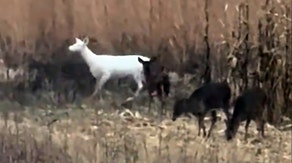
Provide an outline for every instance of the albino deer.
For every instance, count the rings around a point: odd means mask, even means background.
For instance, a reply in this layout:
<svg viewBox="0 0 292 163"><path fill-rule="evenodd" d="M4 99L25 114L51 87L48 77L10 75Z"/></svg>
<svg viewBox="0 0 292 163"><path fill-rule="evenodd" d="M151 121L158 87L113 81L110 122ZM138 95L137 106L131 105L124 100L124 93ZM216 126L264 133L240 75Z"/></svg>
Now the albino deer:
<svg viewBox="0 0 292 163"><path fill-rule="evenodd" d="M90 50L87 46L90 40L86 37L83 41L75 37L75 43L69 46L69 51L74 52L79 52L89 67L91 73L96 79L96 83L94 91L90 97L95 96L102 88L105 83L111 78L123 78L129 76L133 78L137 84L137 89L134 95L134 97L128 98L128 100L132 99L138 96L143 87L143 82L145 82L145 78L143 72L143 65L137 61L139 57L147 61L151 59L145 56L137 55L126 55L122 56L120 55L116 56L107 54L97 55Z"/></svg>

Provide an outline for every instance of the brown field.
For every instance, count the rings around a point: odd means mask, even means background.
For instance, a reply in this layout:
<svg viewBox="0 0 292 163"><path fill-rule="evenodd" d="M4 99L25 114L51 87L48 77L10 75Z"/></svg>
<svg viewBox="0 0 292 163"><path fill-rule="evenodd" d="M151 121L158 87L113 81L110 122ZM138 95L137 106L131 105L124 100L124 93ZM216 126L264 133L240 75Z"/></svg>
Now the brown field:
<svg viewBox="0 0 292 163"><path fill-rule="evenodd" d="M247 142L243 141L244 125L242 125L236 138L231 142L226 142L224 138L224 126L222 121L218 122L212 137L208 140L201 137L197 136L197 125L195 120L190 120L182 118L176 122L172 122L169 117L160 122L152 116L141 115L122 117L118 115L124 110L116 111L110 108L101 109L97 111L91 108L80 109L70 106L65 109L56 109L50 113L46 110L40 109L34 110L32 115L29 109L15 113L10 113L8 120L1 119L1 150L0 152L1 162L82 162L86 163L99 162L188 162L274 162L288 163L291 162L291 131L279 131L272 127L266 127L267 138L263 140L257 138L254 123L250 128L250 136ZM62 112L66 112L69 116L64 116L49 127L46 125Z"/></svg>
<svg viewBox="0 0 292 163"><path fill-rule="evenodd" d="M236 137L232 142L226 142L224 135L225 126L222 120L218 121L211 137L206 139L197 135L197 120L182 117L175 122L171 121L171 111L172 99L167 106L168 112L161 122L157 112L157 105L153 105L151 114L147 113L146 105L143 101L148 100L145 91L142 96L137 102L139 104L133 104L133 108L129 110L118 105L125 96L114 91L113 94L108 96L103 102L73 104L65 106L44 105L44 102L38 106L26 107L20 105L14 102L6 101L1 102L2 117L0 123L1 129L0 154L1 162L77 162L89 163L106 162L191 162L280 162L287 163L291 162L291 146L292 140L291 129L281 131L270 125L266 125L266 139L258 139L255 124L251 123L248 140L244 141L244 124L242 124ZM210 123L206 117L206 125L208 129Z"/></svg>
<svg viewBox="0 0 292 163"><path fill-rule="evenodd" d="M126 0L18 0L0 0L0 71L1 75L0 92L0 163L24 162L97 163L141 162L145 163L168 162L172 163L181 162L257 162L261 163L270 162L291 163L291 142L291 122L285 118L280 125L277 120L283 115L292 117L292 87L291 0L226 0L220 1L210 0L207 9L209 16L209 22L206 26L204 5L206 1L190 0ZM234 70L241 75L231 74L232 88L243 83L244 78L255 72L261 77L257 78L273 99L270 105L273 109L271 125L266 125L266 139L258 139L255 124L251 123L248 140L244 142L244 123L242 124L234 141L226 142L224 135L225 126L223 121L218 121L210 139L197 136L197 119L180 118L175 122L171 121L171 110L175 97L190 94L195 88L192 82L182 83L172 88L172 94L167 105L168 115L163 117L161 121L158 115L158 107L154 108L151 114L147 114L147 96L145 92L129 111L120 105L122 100L129 95L129 89L111 88L116 90L108 94L104 102L96 101L92 104L80 97L74 103L65 105L58 104L54 93L69 89L59 77L60 66L52 70L53 74L44 74L45 78L55 77L58 85L54 90L42 90L33 94L27 90L30 89L27 67L31 60L55 63L62 65L63 61L84 61L79 57L68 54L67 46L73 42L73 38L88 36L90 40L89 47L96 53L126 53L141 52L148 56L159 56L169 70L177 72L183 77L188 65L196 67L195 80L199 80L205 66L206 47L204 40L205 27L209 27L208 40L211 50L210 64L212 80L219 81L226 77L227 71ZM1 82L6 70L5 67L12 68L18 67L26 73L12 82ZM248 15L239 22L239 13L245 9L237 7L243 2L248 5ZM230 66L228 53L232 54L237 62ZM86 80L89 75L80 70L75 73L84 74L81 78ZM246 65L243 61L246 55L251 58ZM85 88L92 92L91 86L88 82ZM232 38L232 32L242 36ZM249 39L242 38L246 31ZM242 73L245 67L248 72ZM255 86L250 81L248 85ZM259 29L259 22L263 23ZM260 51L261 46L264 50Z"/></svg>

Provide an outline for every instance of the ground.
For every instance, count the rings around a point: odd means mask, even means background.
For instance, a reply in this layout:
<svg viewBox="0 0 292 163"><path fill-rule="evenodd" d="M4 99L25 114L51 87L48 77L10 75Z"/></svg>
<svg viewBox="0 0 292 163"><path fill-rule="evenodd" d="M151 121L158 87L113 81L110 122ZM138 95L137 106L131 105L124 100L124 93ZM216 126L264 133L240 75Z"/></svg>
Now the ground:
<svg viewBox="0 0 292 163"><path fill-rule="evenodd" d="M96 105L87 105L83 104L58 107L47 105L42 105L31 107L24 107L8 101L2 101L1 106L3 115L0 121L1 133L0 154L2 162L12 162L17 160L17 162L74 162L78 163L107 162L173 162L237 162L274 162L291 163L291 130L285 131L280 131L274 127L269 125L266 126L266 133L267 137L264 139L258 139L254 123L251 124L248 141L244 141L244 124L242 124L236 137L233 141L227 142L224 137L224 132L225 126L222 120L217 123L212 136L208 140L197 135L197 122L193 119L183 117L174 122L170 119L170 113L161 119L152 114L147 114L147 107L134 107L130 109L118 107L113 103L108 103L106 98L104 103L96 102ZM209 127L208 118L205 124Z"/></svg>

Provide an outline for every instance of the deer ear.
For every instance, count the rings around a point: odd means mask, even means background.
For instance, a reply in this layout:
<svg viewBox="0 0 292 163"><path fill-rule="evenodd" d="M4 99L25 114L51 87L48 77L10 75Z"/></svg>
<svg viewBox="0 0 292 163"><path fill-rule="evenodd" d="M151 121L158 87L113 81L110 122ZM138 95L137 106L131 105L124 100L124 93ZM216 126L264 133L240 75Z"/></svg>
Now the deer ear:
<svg viewBox="0 0 292 163"><path fill-rule="evenodd" d="M85 45L88 45L89 41L89 38L87 37L85 37L83 41Z"/></svg>
<svg viewBox="0 0 292 163"><path fill-rule="evenodd" d="M144 64L144 61L139 57L138 56L138 61L142 64Z"/></svg>

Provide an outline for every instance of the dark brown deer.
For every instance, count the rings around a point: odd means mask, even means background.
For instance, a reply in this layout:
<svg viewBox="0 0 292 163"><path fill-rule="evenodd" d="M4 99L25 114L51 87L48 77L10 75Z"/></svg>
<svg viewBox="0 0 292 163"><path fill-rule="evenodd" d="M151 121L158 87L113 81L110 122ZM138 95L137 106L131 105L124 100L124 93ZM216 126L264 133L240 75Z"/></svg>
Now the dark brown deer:
<svg viewBox="0 0 292 163"><path fill-rule="evenodd" d="M259 136L265 137L264 132L265 119L263 115L265 108L268 109L267 105L267 101L268 99L266 94L264 90L260 88L256 87L245 90L240 96L239 95L235 101L233 114L230 120L229 121L225 121L227 127L225 131L225 135L227 140L230 140L234 138L236 134L241 122L246 121L245 130L245 141L247 138L248 132L248 128L251 121L252 120L256 122L258 133L259 131Z"/></svg>
<svg viewBox="0 0 292 163"><path fill-rule="evenodd" d="M94 77L92 77L88 69L88 67L85 63L77 62L63 62L43 63L32 60L28 65L29 69L29 72L31 76L29 80L29 86L30 90L34 93L39 90L46 90L51 89L57 93L58 100L62 101L62 98L66 98L64 100L68 102L69 100L68 95L73 96L70 100L72 103L75 99L77 94L88 95L94 85L95 81ZM47 88L48 84L51 86ZM46 85L46 79L48 83L47 83Z"/></svg>
<svg viewBox="0 0 292 163"><path fill-rule="evenodd" d="M151 104L153 100L153 97L158 97L161 103L161 116L163 113L165 102L165 98L168 97L170 90L170 82L168 74L165 72L165 68L159 62L156 57L152 57L149 61L145 61L138 57L138 61L143 65L143 71L145 78L145 84L149 95L148 112L150 111Z"/></svg>
<svg viewBox="0 0 292 163"><path fill-rule="evenodd" d="M198 136L200 136L201 130L202 128L203 130L203 135L205 138L206 134L204 122L204 118L208 112L212 111L211 112L212 121L207 137L210 137L212 131L217 120L216 111L217 109L222 108L228 120L230 116L229 109L229 103L231 96L231 90L229 86L226 82L219 83L215 82L211 82L204 85L197 89L187 98L181 99L176 101L173 108L173 113L172 120L174 121L180 116L183 114L187 114L190 113L197 117L198 119L198 123L199 127Z"/></svg>

